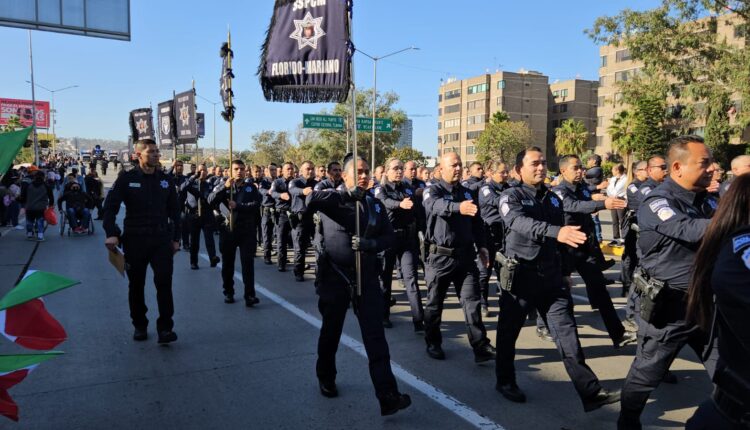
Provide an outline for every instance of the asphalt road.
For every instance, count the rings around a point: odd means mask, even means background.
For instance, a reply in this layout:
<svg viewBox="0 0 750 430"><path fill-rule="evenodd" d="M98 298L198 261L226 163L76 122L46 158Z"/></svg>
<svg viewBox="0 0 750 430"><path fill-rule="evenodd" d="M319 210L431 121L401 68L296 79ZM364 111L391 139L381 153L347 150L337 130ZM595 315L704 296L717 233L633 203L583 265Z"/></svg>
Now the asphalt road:
<svg viewBox="0 0 750 430"><path fill-rule="evenodd" d="M70 338L58 348L67 354L43 364L10 392L20 406L20 423L0 419L0 428L41 429L162 429L305 428L348 429L412 428L613 429L620 405L614 404L586 415L552 343L543 342L535 334L532 321L523 329L517 345L518 382L528 396L527 404L512 404L494 390L494 363L474 364L456 295L449 296L444 317L444 347L448 360L438 362L427 357L423 338L413 332L406 298L400 283L394 282L398 303L393 309L394 328L386 331L400 390L412 395L413 407L387 418L381 418L362 352L357 321L350 313L337 359L340 397L330 400L319 395L314 371L319 318L311 271L305 283L295 283L291 272L280 273L256 259L256 285L261 303L252 309L240 302L224 305L218 268L210 268L204 255L198 272L189 269L188 254L181 250L175 257L174 286L176 344L157 346L155 328L156 295L148 275L147 298L151 323L148 342L133 342L127 303L127 282L108 264L101 225L98 221L95 236L60 237L54 227L44 243L27 242L22 231L7 231L0 239L0 293L10 288L36 247L28 268L58 273L81 281L80 285L45 298L49 310L65 327ZM707 375L690 350L686 348L672 367L680 383L660 386L652 396L642 418L646 428L680 428L712 388ZM588 363L608 388L619 389L630 365L635 347L614 350L598 315L584 301L578 301L574 310ZM494 345L498 302L494 296L487 328ZM24 351L8 341L0 343L1 353ZM623 304L617 283L609 288L619 308ZM585 299L585 289L579 284L573 294ZM616 280L613 269L606 274Z"/></svg>

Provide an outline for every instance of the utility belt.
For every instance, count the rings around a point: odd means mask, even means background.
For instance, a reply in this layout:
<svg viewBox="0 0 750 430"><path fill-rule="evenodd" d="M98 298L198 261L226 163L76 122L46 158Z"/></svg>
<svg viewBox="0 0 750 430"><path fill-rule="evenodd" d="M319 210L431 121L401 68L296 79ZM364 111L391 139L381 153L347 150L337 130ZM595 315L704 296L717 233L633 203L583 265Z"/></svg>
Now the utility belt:
<svg viewBox="0 0 750 430"><path fill-rule="evenodd" d="M292 228L294 229L301 225L305 223L306 219L305 213L304 212L292 213L291 211L287 211L287 216L290 222Z"/></svg>
<svg viewBox="0 0 750 430"><path fill-rule="evenodd" d="M665 293L662 292L669 288L666 282L655 279L649 276L640 266L634 273L633 278L633 282L637 291L640 295L640 318L649 323L653 320L654 316L663 305Z"/></svg>
<svg viewBox="0 0 750 430"><path fill-rule="evenodd" d="M503 254L502 252L498 251L495 256L495 260L499 263L500 267L498 281L499 287L503 290L510 292L512 288L516 270L520 263L516 259L510 258Z"/></svg>
<svg viewBox="0 0 750 430"><path fill-rule="evenodd" d="M470 247L456 248L445 247L434 244L429 244L427 249L428 249L429 254L432 254L457 258L462 254L469 252L470 253L475 253Z"/></svg>
<svg viewBox="0 0 750 430"><path fill-rule="evenodd" d="M144 226L140 227L136 226L129 226L125 225L123 236L171 236L173 229L172 225Z"/></svg>
<svg viewBox="0 0 750 430"><path fill-rule="evenodd" d="M262 207L261 210L262 215L271 217L274 216L274 215L276 211L274 207Z"/></svg>
<svg viewBox="0 0 750 430"><path fill-rule="evenodd" d="M417 223L413 222L408 225L401 228L393 229L398 239L407 240L413 240L417 235L417 231L416 224Z"/></svg>
<svg viewBox="0 0 750 430"><path fill-rule="evenodd" d="M716 388L712 397L714 403L719 411L732 422L742 428L750 429L750 381L748 381L727 367L717 369L713 379L716 384Z"/></svg>

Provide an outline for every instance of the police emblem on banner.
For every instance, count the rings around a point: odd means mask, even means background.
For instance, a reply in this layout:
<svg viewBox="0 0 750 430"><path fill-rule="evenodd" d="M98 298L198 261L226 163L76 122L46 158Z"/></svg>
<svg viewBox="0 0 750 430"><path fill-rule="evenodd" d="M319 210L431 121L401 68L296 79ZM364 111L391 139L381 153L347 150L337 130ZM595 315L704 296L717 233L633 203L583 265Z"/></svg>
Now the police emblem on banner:
<svg viewBox="0 0 750 430"><path fill-rule="evenodd" d="M148 108L143 108L139 109L136 109L130 112L129 119L131 134L134 140L150 139L155 141L155 136L152 119L152 109Z"/></svg>
<svg viewBox="0 0 750 430"><path fill-rule="evenodd" d="M195 104L195 91L191 89L185 92L176 95L173 102L176 122L176 134L177 140L181 143L188 143L195 142L198 137Z"/></svg>
<svg viewBox="0 0 750 430"><path fill-rule="evenodd" d="M173 110L173 100L169 100L158 104L159 139L162 146L172 146L176 140L174 119Z"/></svg>

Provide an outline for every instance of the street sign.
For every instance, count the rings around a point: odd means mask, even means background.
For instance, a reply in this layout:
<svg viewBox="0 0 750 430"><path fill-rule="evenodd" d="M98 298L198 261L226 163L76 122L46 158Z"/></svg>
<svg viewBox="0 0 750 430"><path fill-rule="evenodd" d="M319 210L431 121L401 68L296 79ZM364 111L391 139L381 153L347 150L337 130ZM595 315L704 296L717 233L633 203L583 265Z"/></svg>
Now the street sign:
<svg viewBox="0 0 750 430"><path fill-rule="evenodd" d="M303 114L303 128L329 129L340 130L344 130L344 117L340 116L311 114Z"/></svg>
<svg viewBox="0 0 750 430"><path fill-rule="evenodd" d="M392 119L388 118L376 118L375 125L375 132L392 132L393 130ZM372 131L372 118L368 117L357 117L357 131Z"/></svg>

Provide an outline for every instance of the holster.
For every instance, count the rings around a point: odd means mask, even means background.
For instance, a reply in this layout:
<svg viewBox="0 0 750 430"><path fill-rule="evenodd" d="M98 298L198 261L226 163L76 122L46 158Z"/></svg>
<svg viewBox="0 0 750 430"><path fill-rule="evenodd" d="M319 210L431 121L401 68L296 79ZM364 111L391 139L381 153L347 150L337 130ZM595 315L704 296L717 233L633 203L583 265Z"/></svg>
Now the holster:
<svg viewBox="0 0 750 430"><path fill-rule="evenodd" d="M429 254L433 254L443 256L454 257L458 257L460 250L456 248L452 248L440 246L435 244L429 244Z"/></svg>
<svg viewBox="0 0 750 430"><path fill-rule="evenodd" d="M649 324L653 319L658 310L662 307L663 302L661 292L667 287L666 283L649 277L640 267L633 275L633 280L636 289L640 295L640 317Z"/></svg>
<svg viewBox="0 0 750 430"><path fill-rule="evenodd" d="M423 263L426 262L427 252L427 250L429 245L427 241L423 232L419 230L418 234L419 244L419 252L420 258Z"/></svg>
<svg viewBox="0 0 750 430"><path fill-rule="evenodd" d="M299 214L295 214L290 212L291 211L287 211L287 215L292 229L295 229L300 223L301 222Z"/></svg>
<svg viewBox="0 0 750 430"><path fill-rule="evenodd" d="M519 264L517 260L505 256L502 252L498 251L495 256L495 260L499 263L500 267L498 281L500 289L510 292L512 288L515 275L516 269Z"/></svg>

